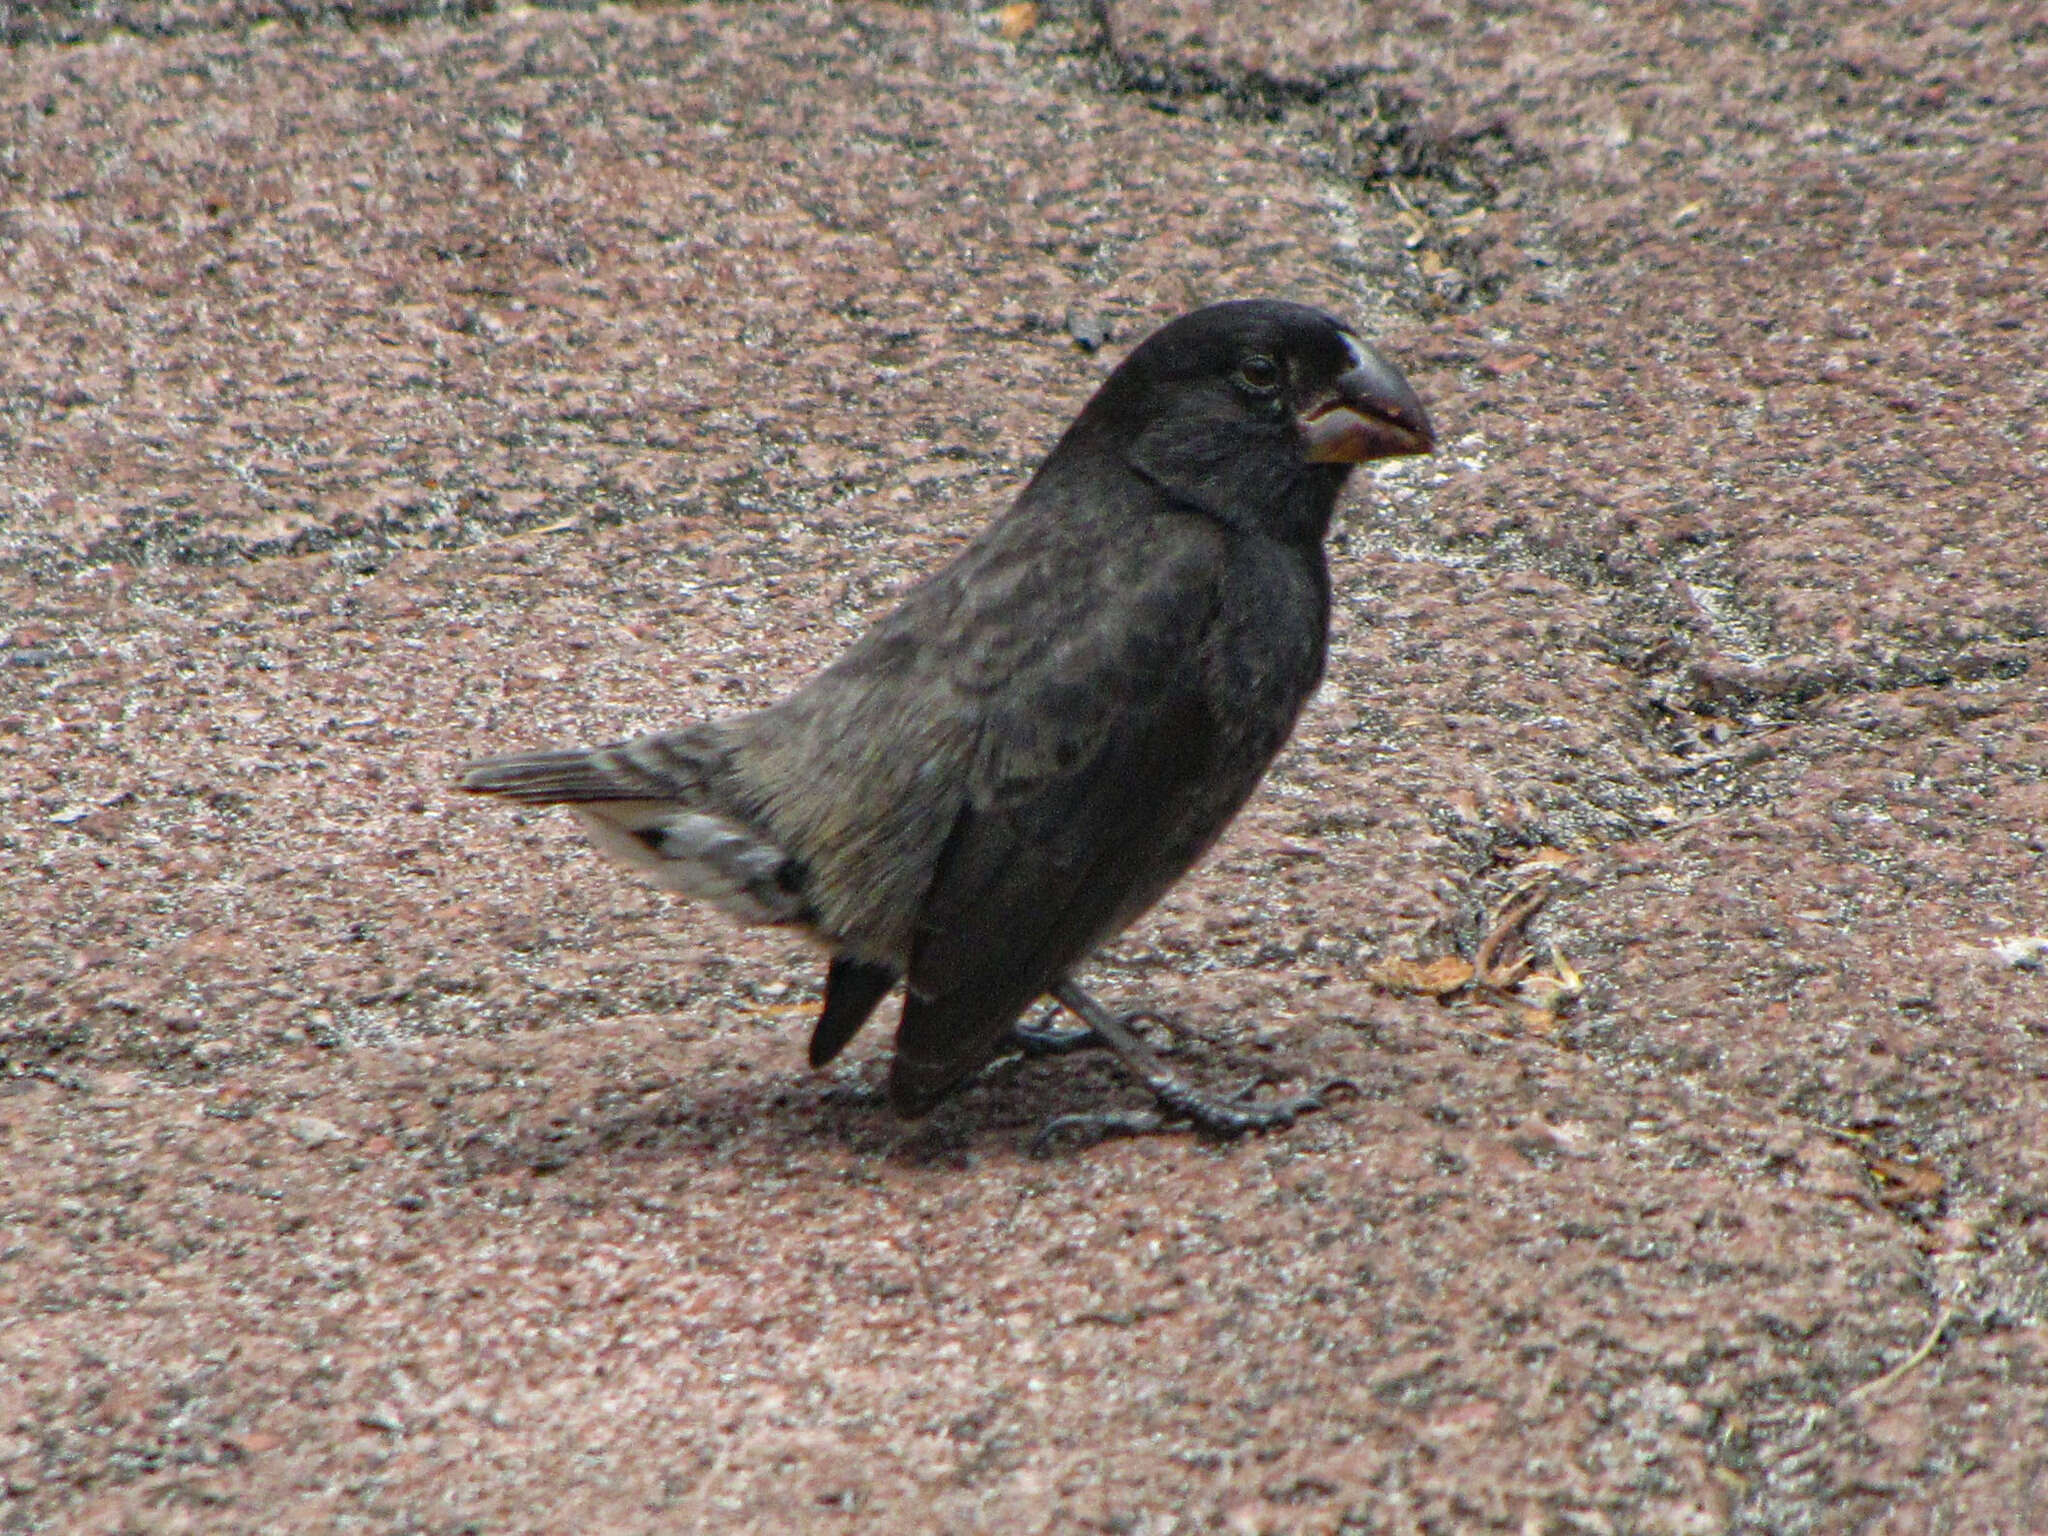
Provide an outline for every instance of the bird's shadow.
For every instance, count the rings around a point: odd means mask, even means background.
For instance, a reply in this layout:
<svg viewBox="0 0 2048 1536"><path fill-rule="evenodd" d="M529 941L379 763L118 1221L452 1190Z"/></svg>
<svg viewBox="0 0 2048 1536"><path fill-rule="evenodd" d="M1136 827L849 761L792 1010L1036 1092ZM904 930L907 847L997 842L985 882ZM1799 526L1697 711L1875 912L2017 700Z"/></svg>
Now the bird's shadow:
<svg viewBox="0 0 2048 1536"><path fill-rule="evenodd" d="M1150 1099L1107 1052L1046 1060L1006 1054L919 1122L897 1119L882 1088L887 1058L872 1059L828 1076L800 1071L694 1089L685 1083L630 1108L588 1111L543 1129L474 1134L450 1150L464 1181L516 1173L557 1174L597 1157L621 1163L726 1162L739 1152L770 1153L789 1166L819 1154L921 1167L968 1167L988 1155L1056 1159L1080 1152L1087 1143L1040 1137L1047 1126L1063 1117L1145 1105Z"/></svg>

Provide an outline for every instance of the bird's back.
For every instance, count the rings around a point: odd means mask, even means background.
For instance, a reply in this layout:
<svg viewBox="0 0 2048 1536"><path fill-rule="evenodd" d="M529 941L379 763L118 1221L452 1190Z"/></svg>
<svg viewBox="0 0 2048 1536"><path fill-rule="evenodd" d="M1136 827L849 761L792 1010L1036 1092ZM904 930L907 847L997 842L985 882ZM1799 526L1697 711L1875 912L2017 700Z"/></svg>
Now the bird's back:
<svg viewBox="0 0 2048 1536"><path fill-rule="evenodd" d="M1121 726L1167 692L1200 690L1203 636L1216 608L1228 540L1207 520L1162 511L1140 485L1130 505L1073 507L1039 485L941 570L917 586L834 665L769 710L717 724L748 814L803 862L819 929L853 954L903 967L945 844L968 808L1008 805L1112 753ZM1065 857L1073 837L1053 817L1043 834Z"/></svg>

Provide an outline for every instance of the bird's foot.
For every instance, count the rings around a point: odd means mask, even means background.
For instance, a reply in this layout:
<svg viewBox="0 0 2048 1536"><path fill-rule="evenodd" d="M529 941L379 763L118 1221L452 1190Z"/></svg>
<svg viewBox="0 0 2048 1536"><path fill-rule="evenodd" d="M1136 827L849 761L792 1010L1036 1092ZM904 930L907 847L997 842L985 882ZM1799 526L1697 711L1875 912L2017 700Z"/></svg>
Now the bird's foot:
<svg viewBox="0 0 2048 1536"><path fill-rule="evenodd" d="M1070 1141L1079 1147L1118 1137L1136 1137L1163 1133L1178 1128L1157 1110L1120 1110L1063 1114L1046 1120L1030 1143L1030 1152L1035 1157L1047 1156L1060 1143Z"/></svg>
<svg viewBox="0 0 2048 1536"><path fill-rule="evenodd" d="M1156 1108L1064 1114L1045 1122L1031 1143L1033 1155L1044 1155L1057 1143L1091 1144L1105 1139L1170 1133L1191 1129L1218 1141L1233 1140L1249 1132L1286 1128L1303 1115L1325 1107L1321 1091L1268 1101L1251 1101L1246 1094L1227 1100L1201 1094L1173 1077L1147 1081L1156 1099Z"/></svg>
<svg viewBox="0 0 2048 1536"><path fill-rule="evenodd" d="M1264 1101L1252 1100L1250 1088L1231 1100L1219 1099L1202 1094L1171 1078L1164 1083L1149 1084L1163 1109L1188 1122L1203 1134L1227 1141L1251 1131L1285 1128L1306 1113L1322 1109L1325 1103L1321 1091Z"/></svg>
<svg viewBox="0 0 2048 1536"><path fill-rule="evenodd" d="M1061 1005L1056 1003L1049 1006L1036 1022L1020 1022L1011 1027L1010 1042L1024 1057L1031 1058L1062 1056L1089 1049L1115 1049L1115 1043L1091 1025L1060 1027L1051 1022L1061 1010ZM1142 1022L1156 1023L1177 1034L1189 1034L1185 1026L1152 1011L1138 1011L1121 1016L1120 1022L1127 1030Z"/></svg>
<svg viewBox="0 0 2048 1536"><path fill-rule="evenodd" d="M1090 1035L1111 1047L1152 1093L1156 1107L1148 1110L1120 1110L1062 1115L1046 1122L1032 1142L1032 1151L1043 1154L1053 1144L1076 1136L1090 1142L1116 1136L1140 1136L1190 1128L1217 1140L1231 1140L1252 1131L1287 1127L1303 1114L1324 1107L1324 1091L1268 1101L1253 1101L1247 1092L1229 1101L1202 1094L1172 1074L1130 1026L1138 1018L1159 1018L1145 1013L1118 1018L1070 979L1063 979L1052 991L1059 1004L1087 1022L1087 1029L1056 1031L1062 1035Z"/></svg>

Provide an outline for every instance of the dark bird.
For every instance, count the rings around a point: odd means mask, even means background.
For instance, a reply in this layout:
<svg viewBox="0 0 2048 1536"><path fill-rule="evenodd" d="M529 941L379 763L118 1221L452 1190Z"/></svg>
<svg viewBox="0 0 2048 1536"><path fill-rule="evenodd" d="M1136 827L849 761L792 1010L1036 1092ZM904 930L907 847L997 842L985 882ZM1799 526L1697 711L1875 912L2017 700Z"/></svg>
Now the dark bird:
<svg viewBox="0 0 2048 1536"><path fill-rule="evenodd" d="M513 754L470 764L460 787L529 804L567 804L600 850L669 888L710 901L741 921L800 927L832 955L809 1060L829 1063L899 981L905 989L888 1094L899 1113L920 1116L1014 1040L1102 1038L1139 1073L1169 1118L1221 1135L1290 1122L1315 1096L1260 1103L1207 1099L1169 1075L1134 1030L1074 984L1072 970L1144 912L1210 847L1258 783L1324 672L1330 599L1323 539L1353 464L1433 449L1432 425L1402 374L1331 315L1293 303L1258 300L1217 304L1175 320L1138 346L1100 387L1010 508L819 675L772 707L605 747ZM1031 1032L1019 1015L1046 994L1086 1021L1088 1031Z"/></svg>

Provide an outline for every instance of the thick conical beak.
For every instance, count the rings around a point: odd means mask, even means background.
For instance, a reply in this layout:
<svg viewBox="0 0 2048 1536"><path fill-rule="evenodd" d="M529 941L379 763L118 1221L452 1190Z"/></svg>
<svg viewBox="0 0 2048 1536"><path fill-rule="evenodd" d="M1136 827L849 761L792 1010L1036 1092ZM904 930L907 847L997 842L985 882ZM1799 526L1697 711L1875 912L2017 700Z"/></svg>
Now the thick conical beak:
<svg viewBox="0 0 2048 1536"><path fill-rule="evenodd" d="M1427 413L1402 374L1371 347L1347 335L1359 365L1337 378L1332 396L1305 411L1301 423L1305 438L1305 456L1310 462L1356 464L1390 457L1431 453L1436 443Z"/></svg>

